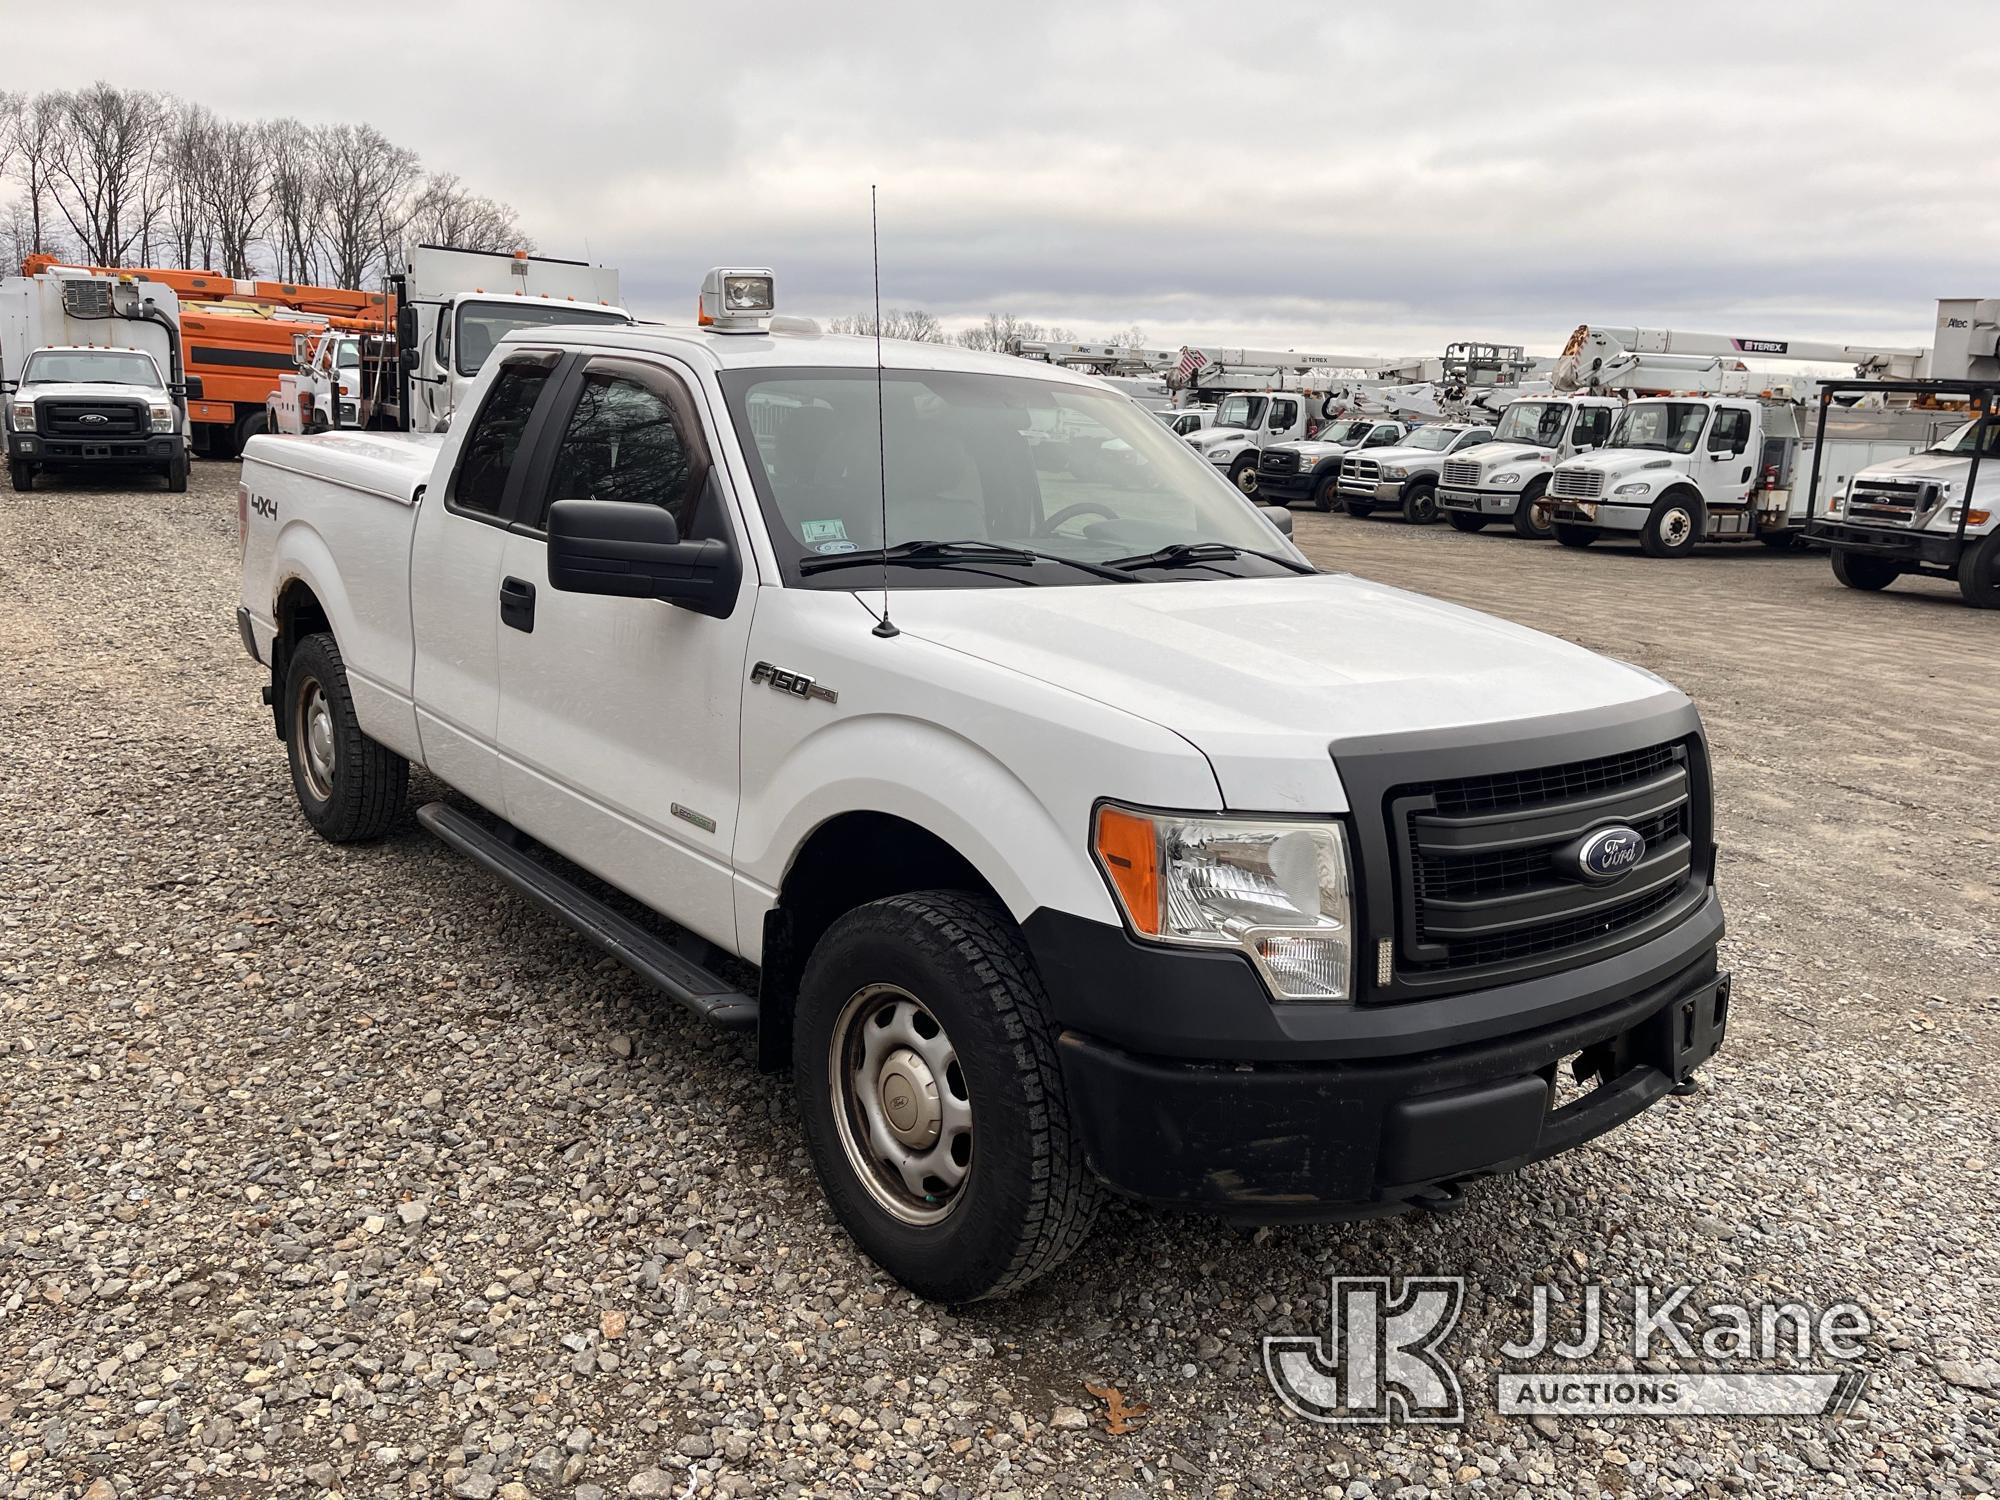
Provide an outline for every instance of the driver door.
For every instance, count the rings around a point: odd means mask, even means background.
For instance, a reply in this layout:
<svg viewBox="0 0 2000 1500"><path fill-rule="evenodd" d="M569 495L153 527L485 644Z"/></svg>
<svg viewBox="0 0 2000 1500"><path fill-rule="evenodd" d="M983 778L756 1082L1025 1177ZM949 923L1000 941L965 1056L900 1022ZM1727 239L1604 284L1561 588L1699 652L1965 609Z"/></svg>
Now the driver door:
<svg viewBox="0 0 2000 1500"><path fill-rule="evenodd" d="M1707 432L1698 452L1695 477L1705 502L1711 506L1741 501L1751 486L1757 460L1752 450L1753 411L1745 405L1718 407L1710 419Z"/></svg>

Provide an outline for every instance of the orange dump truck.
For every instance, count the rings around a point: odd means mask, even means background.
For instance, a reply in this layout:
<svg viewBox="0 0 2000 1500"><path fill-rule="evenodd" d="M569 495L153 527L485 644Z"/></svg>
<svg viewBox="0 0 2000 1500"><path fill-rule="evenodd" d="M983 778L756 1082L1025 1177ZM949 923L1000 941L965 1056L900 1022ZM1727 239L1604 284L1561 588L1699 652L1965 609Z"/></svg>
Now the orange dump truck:
<svg viewBox="0 0 2000 1500"><path fill-rule="evenodd" d="M171 287L180 300L180 325L185 373L200 376L202 398L188 402L197 453L209 457L233 457L250 434L264 430L267 403L284 375L294 370L295 335L315 335L328 327L394 332L395 298L384 294L259 279L236 279L210 271L117 268L121 272ZM48 255L34 255L25 262L22 274L32 276L64 263Z"/></svg>

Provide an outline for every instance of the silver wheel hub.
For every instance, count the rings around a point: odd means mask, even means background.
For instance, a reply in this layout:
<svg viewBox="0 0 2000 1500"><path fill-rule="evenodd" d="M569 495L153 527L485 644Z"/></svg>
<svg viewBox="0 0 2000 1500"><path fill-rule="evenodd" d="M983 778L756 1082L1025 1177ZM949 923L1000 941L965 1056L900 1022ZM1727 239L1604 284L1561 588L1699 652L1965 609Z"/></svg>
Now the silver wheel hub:
<svg viewBox="0 0 2000 1500"><path fill-rule="evenodd" d="M1258 487L1257 470L1253 467L1244 467L1237 475L1237 485L1240 491L1246 494L1254 494Z"/></svg>
<svg viewBox="0 0 2000 1500"><path fill-rule="evenodd" d="M933 1224L952 1212L969 1178L972 1146L972 1107L951 1041L929 1009L904 989L875 984L853 994L836 1020L828 1054L830 1092L842 1147L855 1174L878 1205L907 1224Z"/></svg>
<svg viewBox="0 0 2000 1500"><path fill-rule="evenodd" d="M1670 545L1677 546L1686 541L1692 531L1692 517L1686 510L1677 507L1667 511L1662 519L1661 531L1662 539Z"/></svg>
<svg viewBox="0 0 2000 1500"><path fill-rule="evenodd" d="M323 800L331 795L331 783L335 768L335 737L330 706L321 685L316 681L309 681L302 687L296 711L300 727L302 763L306 778L315 796Z"/></svg>

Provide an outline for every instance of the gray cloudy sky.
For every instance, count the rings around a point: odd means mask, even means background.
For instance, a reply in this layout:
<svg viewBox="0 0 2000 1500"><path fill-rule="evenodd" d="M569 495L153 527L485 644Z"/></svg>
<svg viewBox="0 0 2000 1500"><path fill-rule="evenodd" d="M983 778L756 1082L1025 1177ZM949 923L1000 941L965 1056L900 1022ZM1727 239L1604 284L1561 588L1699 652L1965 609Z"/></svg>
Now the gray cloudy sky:
<svg viewBox="0 0 2000 1500"><path fill-rule="evenodd" d="M1427 354L1456 336L1508 339L1551 352L1580 320L1744 334L1926 344L1938 295L2000 295L2000 171L1992 146L2000 28L1987 5L1698 3L1379 6L1072 3L679 5L647 0L340 3L337 50L319 67L290 37L326 30L245 23L238 41L153 6L103 7L85 48L64 8L0 0L0 87L35 89L108 82L171 89L229 114L368 121L477 190L512 202L543 250L619 264L635 310L681 317L706 266L727 260L774 264L787 305L827 316L865 306L868 183L882 184L884 301L963 321L993 310L1067 324L1089 338L1138 323L1150 338Z"/></svg>

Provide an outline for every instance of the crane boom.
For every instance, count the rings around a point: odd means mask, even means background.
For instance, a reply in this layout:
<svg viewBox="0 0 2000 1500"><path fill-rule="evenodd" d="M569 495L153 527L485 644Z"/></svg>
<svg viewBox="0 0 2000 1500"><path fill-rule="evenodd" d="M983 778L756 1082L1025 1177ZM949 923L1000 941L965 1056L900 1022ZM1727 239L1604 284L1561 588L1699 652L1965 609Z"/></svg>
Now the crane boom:
<svg viewBox="0 0 2000 1500"><path fill-rule="evenodd" d="M1921 348L1872 346L1820 341L1735 336L1671 330L1583 324L1573 332L1557 362L1554 378L1557 389L1642 389L1686 384L1688 376L1718 376L1746 359L1850 364L1858 377L1911 378L1921 373L1930 352Z"/></svg>

